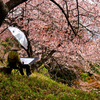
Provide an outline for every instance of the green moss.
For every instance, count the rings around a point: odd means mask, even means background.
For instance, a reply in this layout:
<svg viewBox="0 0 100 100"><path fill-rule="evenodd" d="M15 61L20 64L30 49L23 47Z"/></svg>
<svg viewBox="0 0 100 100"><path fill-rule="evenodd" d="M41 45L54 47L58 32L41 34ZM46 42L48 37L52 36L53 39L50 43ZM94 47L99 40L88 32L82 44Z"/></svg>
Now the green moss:
<svg viewBox="0 0 100 100"><path fill-rule="evenodd" d="M85 81L87 81L86 78L87 77L90 75L87 73L81 73L80 75L82 80L83 79Z"/></svg>

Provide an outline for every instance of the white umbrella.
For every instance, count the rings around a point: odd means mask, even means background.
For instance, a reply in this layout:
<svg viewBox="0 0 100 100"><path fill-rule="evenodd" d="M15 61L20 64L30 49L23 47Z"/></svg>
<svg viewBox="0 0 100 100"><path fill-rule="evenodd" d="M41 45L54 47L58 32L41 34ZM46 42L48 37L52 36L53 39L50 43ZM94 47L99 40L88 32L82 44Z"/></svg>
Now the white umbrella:
<svg viewBox="0 0 100 100"><path fill-rule="evenodd" d="M24 48L27 49L27 44L28 46L27 41L27 40L23 32L20 30L18 28L9 26L8 28L16 39L17 39Z"/></svg>

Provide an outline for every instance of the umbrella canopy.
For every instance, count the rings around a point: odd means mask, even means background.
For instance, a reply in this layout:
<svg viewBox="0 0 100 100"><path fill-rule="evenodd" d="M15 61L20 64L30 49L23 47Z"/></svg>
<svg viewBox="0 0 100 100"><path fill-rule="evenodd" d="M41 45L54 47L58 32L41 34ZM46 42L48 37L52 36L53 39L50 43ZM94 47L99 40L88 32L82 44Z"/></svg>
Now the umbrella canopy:
<svg viewBox="0 0 100 100"><path fill-rule="evenodd" d="M27 48L27 44L28 46L27 41L27 40L23 32L20 30L18 28L9 26L8 28L11 32L12 34L19 42L26 50Z"/></svg>

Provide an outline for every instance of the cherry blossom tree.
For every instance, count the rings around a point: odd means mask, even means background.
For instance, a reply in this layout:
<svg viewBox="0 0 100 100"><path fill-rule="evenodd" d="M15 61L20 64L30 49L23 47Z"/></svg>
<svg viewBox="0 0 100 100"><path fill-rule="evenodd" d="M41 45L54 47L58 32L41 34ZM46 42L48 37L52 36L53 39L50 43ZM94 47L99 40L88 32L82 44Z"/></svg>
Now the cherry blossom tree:
<svg viewBox="0 0 100 100"><path fill-rule="evenodd" d="M5 22L9 24L10 25L16 26L23 30L28 37L28 38L31 42L31 44L33 40L39 40L41 44L43 44L46 46L50 45L52 49L58 47L56 46L61 45L60 50L62 46L66 49L67 48L68 48L66 54L69 52L74 51L76 50L77 51L83 47L79 48L78 49L78 44L83 42L83 43L88 41L92 38L94 37L98 38L96 36L99 31L99 29L96 31L92 29L94 29L94 24L90 24L94 22L98 23L97 22L94 17L99 18L99 13L95 14L99 10L95 11L94 7L96 7L98 8L97 2L93 4L90 4L92 3L88 1L84 1L72 0L71 1L65 0L42 0L31 0L21 5L10 11L10 12L8 15L8 19L6 18ZM70 44L69 46L67 45L66 47L66 44ZM77 46L71 46L72 45L76 45ZM95 24L95 25L99 25L100 24ZM93 11L90 9L94 9ZM65 52L64 48L63 51L64 52ZM93 19L92 20L92 21L89 20ZM73 49L72 51L72 47L73 47ZM90 27L93 26L92 28ZM76 49L74 48L76 47ZM42 37L44 38L41 38Z"/></svg>

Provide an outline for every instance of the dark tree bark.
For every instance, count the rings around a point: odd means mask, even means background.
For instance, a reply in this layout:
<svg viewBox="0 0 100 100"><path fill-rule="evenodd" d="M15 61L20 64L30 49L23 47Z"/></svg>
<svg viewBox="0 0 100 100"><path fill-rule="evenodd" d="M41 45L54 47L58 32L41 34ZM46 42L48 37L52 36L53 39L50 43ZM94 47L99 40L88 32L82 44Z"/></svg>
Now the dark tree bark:
<svg viewBox="0 0 100 100"><path fill-rule="evenodd" d="M28 49L26 50L23 46L24 49L27 53L28 57L33 57L33 53L31 43L27 37L28 36L26 36L28 43Z"/></svg>
<svg viewBox="0 0 100 100"><path fill-rule="evenodd" d="M34 70L38 68L45 62L50 58L51 58L51 57L56 51L57 50L53 50L44 58L42 58L31 66L31 69L34 73Z"/></svg>
<svg viewBox="0 0 100 100"><path fill-rule="evenodd" d="M11 0L4 4L3 1L4 0L0 0L0 26L1 26L5 18L10 10L22 3L28 0Z"/></svg>

